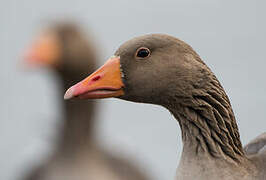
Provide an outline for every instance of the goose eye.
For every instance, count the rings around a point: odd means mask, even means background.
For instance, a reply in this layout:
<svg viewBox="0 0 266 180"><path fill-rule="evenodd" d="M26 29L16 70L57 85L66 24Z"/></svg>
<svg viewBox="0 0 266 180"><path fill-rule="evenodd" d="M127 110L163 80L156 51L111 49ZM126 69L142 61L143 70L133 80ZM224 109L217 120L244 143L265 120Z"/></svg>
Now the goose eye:
<svg viewBox="0 0 266 180"><path fill-rule="evenodd" d="M136 56L140 58L145 58L149 56L150 56L150 50L147 48L142 47L138 49L136 53Z"/></svg>

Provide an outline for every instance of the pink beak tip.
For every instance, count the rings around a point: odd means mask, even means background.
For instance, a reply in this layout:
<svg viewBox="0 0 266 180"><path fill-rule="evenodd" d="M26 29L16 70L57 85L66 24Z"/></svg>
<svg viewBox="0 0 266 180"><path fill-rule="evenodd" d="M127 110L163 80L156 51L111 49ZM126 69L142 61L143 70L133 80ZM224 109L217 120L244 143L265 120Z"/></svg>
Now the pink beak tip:
<svg viewBox="0 0 266 180"><path fill-rule="evenodd" d="M73 94L74 90L72 86L71 88L69 88L66 92L64 96L64 100L66 100L70 99L74 97L74 92Z"/></svg>

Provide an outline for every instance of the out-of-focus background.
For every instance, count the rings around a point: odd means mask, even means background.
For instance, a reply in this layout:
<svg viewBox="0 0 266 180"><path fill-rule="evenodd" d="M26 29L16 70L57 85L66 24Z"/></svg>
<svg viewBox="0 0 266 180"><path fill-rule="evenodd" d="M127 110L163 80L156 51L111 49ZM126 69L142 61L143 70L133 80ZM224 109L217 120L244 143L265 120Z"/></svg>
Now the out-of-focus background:
<svg viewBox="0 0 266 180"><path fill-rule="evenodd" d="M257 0L252 1L208 0L195 1L189 0L167 0L161 1L149 0L145 1L137 0L132 1L128 0L107 1L51 0L40 1L32 0L8 0L1 1L0 10L0 60L0 80L1 84L0 103L0 180L14 180L20 177L22 173L46 157L52 149L60 115L57 102L58 94L55 90L56 85L52 76L45 70L38 73L25 72L20 66L21 54L26 45L31 41L33 36L47 19L70 19L77 20L90 31L91 35L98 46L98 53L101 58L100 65L125 41L133 37L149 33L166 33L177 37L189 43L200 55L216 74L226 90L231 100L237 119L243 144L245 144L253 138L266 130L265 108L266 104L266 73L265 69L266 63L265 47L266 37L266 2ZM107 149L123 150L136 159L147 170L152 173L155 180L166 180L173 179L182 149L180 130L178 124L166 110L160 107L149 105L131 103L116 99L100 100L99 113L97 117L97 135Z"/></svg>

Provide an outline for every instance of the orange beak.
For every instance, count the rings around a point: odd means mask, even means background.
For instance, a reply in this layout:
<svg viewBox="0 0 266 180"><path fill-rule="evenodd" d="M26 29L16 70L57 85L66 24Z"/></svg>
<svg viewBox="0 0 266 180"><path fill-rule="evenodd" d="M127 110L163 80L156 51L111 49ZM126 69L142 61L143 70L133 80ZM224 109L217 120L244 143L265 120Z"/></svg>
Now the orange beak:
<svg viewBox="0 0 266 180"><path fill-rule="evenodd" d="M101 98L118 97L124 95L123 87L124 85L121 78L120 63L120 57L111 57L105 64L92 74L80 82L73 86L67 90L64 96L64 99L70 99L74 97L78 97L82 99L96 99Z"/></svg>
<svg viewBox="0 0 266 180"><path fill-rule="evenodd" d="M57 64L60 54L60 49L58 39L54 36L56 35L48 34L44 34L34 41L34 42L29 49L25 52L24 57L25 64L28 65L33 66L52 65L52 66Z"/></svg>

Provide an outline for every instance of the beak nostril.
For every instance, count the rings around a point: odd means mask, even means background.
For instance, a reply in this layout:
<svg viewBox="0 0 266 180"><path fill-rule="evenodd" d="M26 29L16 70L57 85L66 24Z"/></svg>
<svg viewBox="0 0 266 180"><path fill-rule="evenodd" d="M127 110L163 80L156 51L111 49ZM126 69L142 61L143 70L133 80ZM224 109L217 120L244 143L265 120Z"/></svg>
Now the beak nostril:
<svg viewBox="0 0 266 180"><path fill-rule="evenodd" d="M99 74L97 77L96 75L93 79L92 77L92 81L96 81L100 79L101 77Z"/></svg>

